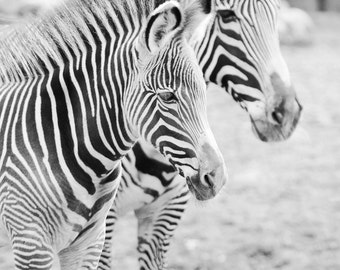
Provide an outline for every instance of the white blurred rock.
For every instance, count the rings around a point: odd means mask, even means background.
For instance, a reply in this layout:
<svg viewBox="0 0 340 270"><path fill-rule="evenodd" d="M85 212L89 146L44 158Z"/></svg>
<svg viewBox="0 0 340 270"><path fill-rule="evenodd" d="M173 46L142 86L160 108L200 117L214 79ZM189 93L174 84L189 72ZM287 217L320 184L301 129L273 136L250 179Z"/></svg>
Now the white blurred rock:
<svg viewBox="0 0 340 270"><path fill-rule="evenodd" d="M50 8L56 5L62 1L60 0L0 0L0 23L1 19L6 20L6 19L13 20L20 18L24 18L30 16L34 16L40 14Z"/></svg>
<svg viewBox="0 0 340 270"><path fill-rule="evenodd" d="M282 44L297 45L309 45L312 41L312 35L314 24L311 18L308 13L298 8L290 7L288 3L284 0L281 0L282 4L281 9L279 16L279 30L280 40Z"/></svg>

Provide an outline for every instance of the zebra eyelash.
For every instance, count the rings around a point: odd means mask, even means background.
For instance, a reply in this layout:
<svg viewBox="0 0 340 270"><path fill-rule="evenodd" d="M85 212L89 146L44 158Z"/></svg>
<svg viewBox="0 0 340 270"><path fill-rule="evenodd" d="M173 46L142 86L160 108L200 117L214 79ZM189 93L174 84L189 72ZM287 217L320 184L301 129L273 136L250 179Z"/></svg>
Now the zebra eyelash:
<svg viewBox="0 0 340 270"><path fill-rule="evenodd" d="M171 103L175 103L179 100L178 99L175 93L166 89L159 89L157 92L158 97L164 102L169 104Z"/></svg>

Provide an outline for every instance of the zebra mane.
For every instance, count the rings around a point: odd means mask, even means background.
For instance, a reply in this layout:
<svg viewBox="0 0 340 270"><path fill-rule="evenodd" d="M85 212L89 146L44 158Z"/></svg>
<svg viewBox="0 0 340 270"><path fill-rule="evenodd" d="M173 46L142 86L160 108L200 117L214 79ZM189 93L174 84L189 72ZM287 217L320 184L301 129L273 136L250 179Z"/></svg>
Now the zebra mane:
<svg viewBox="0 0 340 270"><path fill-rule="evenodd" d="M12 80L21 77L25 77L40 72L34 69L38 66L39 59L52 59L57 62L62 59L59 53L58 37L61 41L61 39L74 49L81 40L81 35L90 30L86 27L94 12L96 17L105 20L109 11L116 13L126 14L130 14L136 18L141 17L140 15L145 18L152 8L153 4L153 0L126 0L122 1L90 0L68 0L61 3L57 7L36 20L27 21L25 26L23 22L12 25L2 32L0 38L0 81Z"/></svg>
<svg viewBox="0 0 340 270"><path fill-rule="evenodd" d="M0 82L15 80L33 75L41 75L42 71L37 70L38 64L40 60L52 59L56 62L61 61L58 39L68 44L71 48L79 51L79 42L82 41L81 36L90 30L85 26L95 18L90 14L95 14L95 17L107 21L107 15L114 14L128 15L132 18L139 18L140 21L135 23L143 23L156 6L166 0L126 0L122 1L104 0L65 0L56 7L45 14L40 18L26 22L25 26L22 22L5 27L3 31L0 31ZM186 21L190 21L194 14L200 13L200 8L199 1L195 0L180 0L185 13Z"/></svg>

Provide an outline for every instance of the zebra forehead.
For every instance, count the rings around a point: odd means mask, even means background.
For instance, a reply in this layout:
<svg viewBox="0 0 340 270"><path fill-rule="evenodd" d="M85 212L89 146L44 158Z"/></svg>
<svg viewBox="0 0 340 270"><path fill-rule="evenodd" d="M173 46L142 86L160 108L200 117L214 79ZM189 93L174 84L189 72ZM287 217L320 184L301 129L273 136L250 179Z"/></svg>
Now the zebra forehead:
<svg viewBox="0 0 340 270"><path fill-rule="evenodd" d="M201 80L196 71L190 65L186 65L182 68L178 68L172 69L164 68L161 65L153 69L148 72L145 77L148 87L154 89L161 88L176 92L176 91L190 89L200 90L204 91L203 86L205 86L203 79Z"/></svg>
<svg viewBox="0 0 340 270"><path fill-rule="evenodd" d="M203 76L201 70L198 65L195 55L190 53L188 49L189 45L187 44L179 37L168 44L162 53L157 54L147 65L145 74L145 78L150 86L157 87L161 84L166 88L176 88L181 87L190 88L194 87L197 88L197 83L204 85Z"/></svg>

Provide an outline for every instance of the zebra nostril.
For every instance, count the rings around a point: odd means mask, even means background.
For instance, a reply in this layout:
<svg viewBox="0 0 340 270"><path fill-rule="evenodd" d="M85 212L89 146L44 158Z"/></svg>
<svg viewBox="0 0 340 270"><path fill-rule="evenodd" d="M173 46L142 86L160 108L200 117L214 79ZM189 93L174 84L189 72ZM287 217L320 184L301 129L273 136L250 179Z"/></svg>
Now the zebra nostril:
<svg viewBox="0 0 340 270"><path fill-rule="evenodd" d="M205 174L203 178L204 184L211 189L215 188L214 187L214 183L213 180L214 172L210 172L212 173Z"/></svg>
<svg viewBox="0 0 340 270"><path fill-rule="evenodd" d="M276 124L282 125L284 117L283 113L279 111L274 111L272 114L272 118Z"/></svg>

